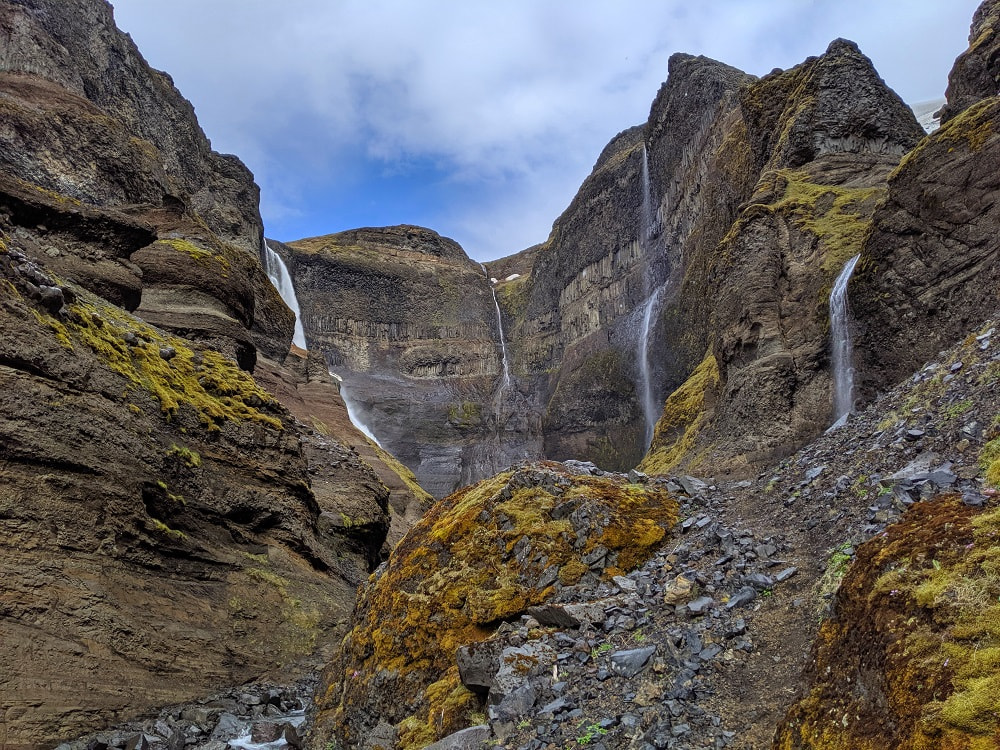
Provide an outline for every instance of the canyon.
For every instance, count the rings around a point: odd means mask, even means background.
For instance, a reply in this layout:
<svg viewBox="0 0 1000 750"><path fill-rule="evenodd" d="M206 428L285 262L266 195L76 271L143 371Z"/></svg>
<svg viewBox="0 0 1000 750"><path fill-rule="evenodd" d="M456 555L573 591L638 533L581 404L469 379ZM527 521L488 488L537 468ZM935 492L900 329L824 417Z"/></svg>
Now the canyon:
<svg viewBox="0 0 1000 750"><path fill-rule="evenodd" d="M994 705L1000 383L997 325L1000 206L1000 2L985 0L972 20L969 49L956 59L937 130L927 133L854 42L835 39L822 54L759 78L708 58L675 53L645 122L615 134L544 242L482 266L435 230L409 225L361 228L286 242L264 238L257 184L237 156L216 154L171 77L149 67L104 0L0 0L0 710L0 748L225 750L246 729L249 742L322 748L773 747L777 748L990 747L1000 735Z"/></svg>

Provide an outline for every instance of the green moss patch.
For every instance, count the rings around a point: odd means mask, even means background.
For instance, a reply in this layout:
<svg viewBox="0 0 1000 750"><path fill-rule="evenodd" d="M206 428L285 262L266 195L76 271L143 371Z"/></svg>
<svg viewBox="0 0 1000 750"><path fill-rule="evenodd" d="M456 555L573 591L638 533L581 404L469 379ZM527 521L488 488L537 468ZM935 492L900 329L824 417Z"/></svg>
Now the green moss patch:
<svg viewBox="0 0 1000 750"><path fill-rule="evenodd" d="M808 695L794 706L779 730L777 748L845 748L864 750L889 747L966 749L995 748L1000 737L1000 715L996 703L1000 682L1000 508L978 511L964 505L959 496L947 496L913 506L900 522L858 548L857 559L845 575L835 602L835 616L822 624L815 649L814 681Z"/></svg>
<svg viewBox="0 0 1000 750"><path fill-rule="evenodd" d="M568 475L559 464L544 463L505 473L454 493L434 506L394 549L386 570L361 591L354 627L344 642L340 672L343 682L334 681L322 707L321 721L341 728L350 743L367 730L354 724L356 717L367 713L362 707L390 689L397 700L395 714L384 717L397 725L403 748L415 748L469 724L473 713L481 708L459 681L453 658L458 647L487 639L499 622L519 616L530 606L545 602L556 590L551 581L573 584L589 571L609 575L638 566L657 548L677 519L677 503L653 485L633 485L619 479ZM601 547L609 552L597 563L586 564L582 558ZM572 515L571 510L586 507L586 514Z"/></svg>
<svg viewBox="0 0 1000 750"><path fill-rule="evenodd" d="M653 440L649 451L639 467L642 471L653 474L666 474L680 463L695 447L696 440L707 422L709 411L714 404L720 380L720 374L718 364L713 354L709 352L687 380L667 398L662 414L656 425Z"/></svg>
<svg viewBox="0 0 1000 750"><path fill-rule="evenodd" d="M217 431L222 422L256 422L277 430L283 429L281 419L264 411L277 406L272 396L257 386L252 377L240 369L236 362L213 350L195 350L187 340L166 334L140 321L126 312L89 294L78 292L78 301L70 306L70 319L64 323L49 315L38 314L40 321L52 329L60 343L69 348L81 344L89 348L106 366L126 379L131 387L149 392L159 401L163 415L169 420L185 407L193 409L201 423L210 431Z"/></svg>

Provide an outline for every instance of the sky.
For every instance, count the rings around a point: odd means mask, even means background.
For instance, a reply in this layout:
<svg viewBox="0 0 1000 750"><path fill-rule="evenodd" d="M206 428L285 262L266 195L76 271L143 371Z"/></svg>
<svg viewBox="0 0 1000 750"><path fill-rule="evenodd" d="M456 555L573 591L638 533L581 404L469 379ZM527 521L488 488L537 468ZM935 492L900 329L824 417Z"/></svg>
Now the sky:
<svg viewBox="0 0 1000 750"><path fill-rule="evenodd" d="M194 108L215 150L240 156L262 189L261 210L267 236L284 242L364 226L418 224L457 240L477 261L494 260L544 241L609 140L619 131L645 121L673 52L703 54L759 76L821 53L838 36L856 41L889 85L910 105L943 96L953 59L966 48L976 0L418 0L112 0L118 25L132 37L152 67L167 71Z"/></svg>

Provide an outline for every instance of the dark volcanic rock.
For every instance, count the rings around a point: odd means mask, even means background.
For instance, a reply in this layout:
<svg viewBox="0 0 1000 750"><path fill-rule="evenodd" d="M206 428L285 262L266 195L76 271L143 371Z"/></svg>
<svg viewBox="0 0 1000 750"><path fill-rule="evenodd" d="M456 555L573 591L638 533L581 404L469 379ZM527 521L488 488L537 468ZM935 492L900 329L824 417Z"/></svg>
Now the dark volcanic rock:
<svg viewBox="0 0 1000 750"><path fill-rule="evenodd" d="M456 242L417 226L359 229L277 247L287 252L311 345L325 353L331 370L343 379L343 392L385 448L411 468L420 484L437 497L504 468L525 453L538 454L531 444L537 432L530 415L517 407L520 399L518 382L505 383L496 308L489 280L480 266L470 260Z"/></svg>
<svg viewBox="0 0 1000 750"><path fill-rule="evenodd" d="M949 84L946 92L947 102L938 113L943 124L982 99L1000 94L1000 2L996 0L984 0L975 13L971 26L969 38L969 48L959 56L949 76Z"/></svg>

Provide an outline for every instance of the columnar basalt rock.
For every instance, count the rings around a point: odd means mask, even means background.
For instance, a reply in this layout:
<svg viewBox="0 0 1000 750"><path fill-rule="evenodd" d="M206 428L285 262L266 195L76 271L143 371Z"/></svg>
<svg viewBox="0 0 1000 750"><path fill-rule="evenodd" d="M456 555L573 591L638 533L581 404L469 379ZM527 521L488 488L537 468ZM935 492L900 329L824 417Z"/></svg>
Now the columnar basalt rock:
<svg viewBox="0 0 1000 750"><path fill-rule="evenodd" d="M273 247L287 256L311 345L325 354L329 366L343 381L343 387L381 444L413 470L419 483L435 496L444 496L460 486L502 469L527 453L538 455L530 446L538 430L518 407L519 389L517 379L500 394L503 379L501 339L490 282L479 265L469 259L457 243L430 230L412 226L354 230Z"/></svg>

